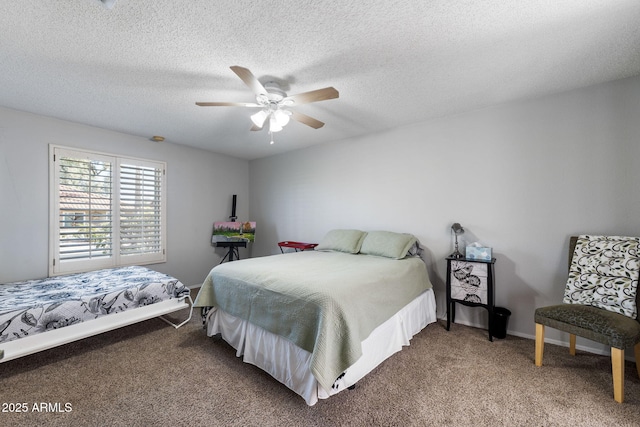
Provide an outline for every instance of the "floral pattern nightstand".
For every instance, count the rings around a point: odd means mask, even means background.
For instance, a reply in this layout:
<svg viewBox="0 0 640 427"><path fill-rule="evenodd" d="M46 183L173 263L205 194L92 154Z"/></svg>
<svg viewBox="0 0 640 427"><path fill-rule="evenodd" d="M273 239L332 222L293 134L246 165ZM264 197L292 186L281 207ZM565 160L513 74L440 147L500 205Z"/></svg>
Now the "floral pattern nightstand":
<svg viewBox="0 0 640 427"><path fill-rule="evenodd" d="M450 330L450 324L455 321L455 304L458 303L468 306L482 307L488 310L489 318L489 324L488 328L489 340L493 341L491 326L493 323L494 307L494 273L495 257L491 261L473 260L462 258L447 257L446 299L447 301L447 330Z"/></svg>

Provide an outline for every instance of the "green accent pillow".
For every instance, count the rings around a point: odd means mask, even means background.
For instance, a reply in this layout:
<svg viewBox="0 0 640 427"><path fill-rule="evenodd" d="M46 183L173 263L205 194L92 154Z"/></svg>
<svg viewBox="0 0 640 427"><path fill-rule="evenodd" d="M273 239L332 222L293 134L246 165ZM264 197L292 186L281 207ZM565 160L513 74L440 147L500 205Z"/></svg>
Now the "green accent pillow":
<svg viewBox="0 0 640 427"><path fill-rule="evenodd" d="M363 241L367 233L359 230L351 229L336 229L328 232L315 249L321 251L337 251L355 254L359 252Z"/></svg>
<svg viewBox="0 0 640 427"><path fill-rule="evenodd" d="M371 231L366 235L359 253L369 255L373 255L397 259L401 259L406 257L409 251L417 242L417 238L410 234L385 231Z"/></svg>

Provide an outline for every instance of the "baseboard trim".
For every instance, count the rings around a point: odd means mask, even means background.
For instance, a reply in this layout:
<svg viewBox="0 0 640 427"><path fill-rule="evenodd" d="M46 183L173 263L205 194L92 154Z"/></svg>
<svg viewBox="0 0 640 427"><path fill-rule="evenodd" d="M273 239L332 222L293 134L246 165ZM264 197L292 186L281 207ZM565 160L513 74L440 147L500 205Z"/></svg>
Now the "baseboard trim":
<svg viewBox="0 0 640 427"><path fill-rule="evenodd" d="M606 356L610 356L610 350L609 350L581 345L576 345L576 349L582 351L589 353ZM527 334L507 329L507 335L510 335L528 339L535 341L535 334ZM568 348L569 346L569 342L545 337L545 343ZM486 329L486 325L484 325L463 321L456 321L456 324L459 324L475 328ZM632 351L625 351L625 360L633 362L636 360ZM446 320L446 314L443 320Z"/></svg>

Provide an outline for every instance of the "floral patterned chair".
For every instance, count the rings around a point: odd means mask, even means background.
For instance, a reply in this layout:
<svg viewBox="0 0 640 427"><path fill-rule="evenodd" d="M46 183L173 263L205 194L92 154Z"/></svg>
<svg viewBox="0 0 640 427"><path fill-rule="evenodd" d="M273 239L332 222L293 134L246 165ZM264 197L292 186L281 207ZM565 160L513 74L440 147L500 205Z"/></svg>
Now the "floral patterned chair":
<svg viewBox="0 0 640 427"><path fill-rule="evenodd" d="M625 349L633 347L635 352L636 366L640 377L640 323L637 312L640 302L637 291L640 262L639 254L640 238L609 236L585 236L570 237L569 276L565 289L563 304L544 307L535 310L536 335L535 346L535 366L542 366L544 343L544 330L546 326L569 333L570 343L569 350L571 355L575 355L576 335L581 337L610 346L611 350L614 396L615 401L622 403L624 398L624 359Z"/></svg>

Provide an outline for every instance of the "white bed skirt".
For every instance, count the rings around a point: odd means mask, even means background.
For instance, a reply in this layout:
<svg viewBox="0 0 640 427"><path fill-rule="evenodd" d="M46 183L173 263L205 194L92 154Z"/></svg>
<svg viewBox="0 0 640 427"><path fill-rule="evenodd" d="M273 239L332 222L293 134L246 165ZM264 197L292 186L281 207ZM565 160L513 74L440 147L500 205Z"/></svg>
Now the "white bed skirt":
<svg viewBox="0 0 640 427"><path fill-rule="evenodd" d="M436 321L436 305L433 290L429 289L403 308L391 318L375 329L362 343L362 355L328 391L317 382L310 369L311 353L298 347L288 340L216 308L211 309L207 318L207 336L220 334L224 340L237 350L237 357L243 356L243 361L259 367L302 397L308 405L312 406L320 399L325 399L353 385L386 359L410 344L410 339L429 324Z"/></svg>

